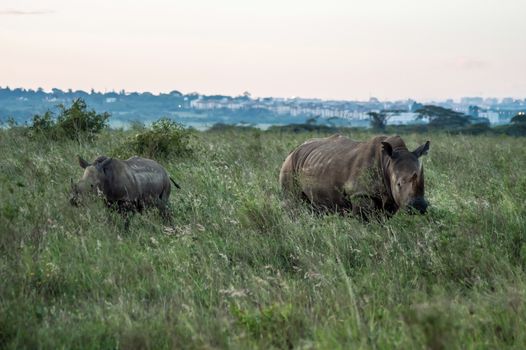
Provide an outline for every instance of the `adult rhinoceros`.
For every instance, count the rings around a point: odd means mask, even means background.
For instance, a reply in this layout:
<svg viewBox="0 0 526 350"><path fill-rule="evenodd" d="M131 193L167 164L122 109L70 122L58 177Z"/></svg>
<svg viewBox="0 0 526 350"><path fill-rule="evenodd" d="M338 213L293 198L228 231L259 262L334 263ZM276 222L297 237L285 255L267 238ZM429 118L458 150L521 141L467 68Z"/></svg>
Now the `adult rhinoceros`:
<svg viewBox="0 0 526 350"><path fill-rule="evenodd" d="M78 160L81 167L85 170L82 178L78 183L74 184L72 179L72 188L70 198L71 204L78 205L86 194L98 194L104 197L107 204L122 213L135 212L140 212L145 208L154 206L158 208L165 219L170 217L167 206L171 190L171 180L176 187L181 188L170 177L162 166L153 160L139 157L133 157L126 160L121 160L104 156L100 156L91 164L79 156Z"/></svg>
<svg viewBox="0 0 526 350"><path fill-rule="evenodd" d="M424 172L419 157L428 153L430 141L410 152L400 136L378 136L366 142L358 142L337 134L329 137L308 140L289 154L282 166L279 179L283 190L295 197L307 199L314 207L340 211L349 211L366 218L373 212L381 211L390 215L402 208L412 209L425 214L428 204L424 197Z"/></svg>

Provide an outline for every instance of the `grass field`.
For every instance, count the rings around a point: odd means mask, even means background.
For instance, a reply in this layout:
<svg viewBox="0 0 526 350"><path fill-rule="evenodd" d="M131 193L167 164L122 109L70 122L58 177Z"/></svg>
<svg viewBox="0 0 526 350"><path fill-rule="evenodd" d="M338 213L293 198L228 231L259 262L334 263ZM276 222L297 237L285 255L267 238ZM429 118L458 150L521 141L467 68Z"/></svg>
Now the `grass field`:
<svg viewBox="0 0 526 350"><path fill-rule="evenodd" d="M311 214L307 207L298 207L292 216L282 208L278 179L280 165L290 150L314 134L298 134L230 131L196 134L196 156L162 163L182 188L170 197L175 220L173 227L164 226L156 210L133 217L129 232L124 232L121 220L98 201L77 209L68 204L69 178L79 179L82 172L75 159L77 153L90 160L101 154L111 155L124 140L126 132L106 131L96 143L56 142L29 139L10 130L0 130L0 348L122 348L127 349L198 348L409 349L524 348L526 344L526 150L523 138L474 136L404 135L410 149L431 139L430 154L423 158L426 174L426 192L431 205L426 216L399 214L384 223L364 224L351 217ZM363 140L372 136L366 132L351 134L352 138Z"/></svg>

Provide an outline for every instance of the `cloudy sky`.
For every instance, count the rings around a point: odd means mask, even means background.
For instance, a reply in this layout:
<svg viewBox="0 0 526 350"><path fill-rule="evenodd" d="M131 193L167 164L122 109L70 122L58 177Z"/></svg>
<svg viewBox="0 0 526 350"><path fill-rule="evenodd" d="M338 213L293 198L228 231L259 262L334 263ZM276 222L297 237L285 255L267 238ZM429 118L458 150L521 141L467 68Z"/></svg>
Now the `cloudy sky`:
<svg viewBox="0 0 526 350"><path fill-rule="evenodd" d="M167 91L176 89L185 92L237 95L249 90L254 96L294 96L342 99L367 99L372 96L384 99L411 98L422 100L467 96L526 97L526 0L302 0L194 0L190 1L168 0L129 1L119 0L1 0L0 5L0 86L49 89L53 87L90 90Z"/></svg>

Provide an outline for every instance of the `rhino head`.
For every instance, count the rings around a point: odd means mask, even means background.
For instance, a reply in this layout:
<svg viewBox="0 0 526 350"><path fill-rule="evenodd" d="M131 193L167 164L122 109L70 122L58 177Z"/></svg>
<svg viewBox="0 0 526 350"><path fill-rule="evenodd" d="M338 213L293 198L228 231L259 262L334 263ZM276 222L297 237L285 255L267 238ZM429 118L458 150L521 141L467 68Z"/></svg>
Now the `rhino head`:
<svg viewBox="0 0 526 350"><path fill-rule="evenodd" d="M84 169L83 177L75 184L71 178L70 204L77 206L81 204L85 198L91 195L97 195L102 193L105 175L103 170L104 166L112 159L104 156L98 157L92 164L83 159L82 157L78 156L78 160L80 167Z"/></svg>
<svg viewBox="0 0 526 350"><path fill-rule="evenodd" d="M427 154L429 150L430 142L428 141L411 152L405 148L398 148L394 149L390 143L386 142L382 142L384 152L389 158L386 171L391 190L392 197L399 208L408 210L411 212L417 212L424 214L428 208L428 203L424 196L424 170L419 158L423 155Z"/></svg>

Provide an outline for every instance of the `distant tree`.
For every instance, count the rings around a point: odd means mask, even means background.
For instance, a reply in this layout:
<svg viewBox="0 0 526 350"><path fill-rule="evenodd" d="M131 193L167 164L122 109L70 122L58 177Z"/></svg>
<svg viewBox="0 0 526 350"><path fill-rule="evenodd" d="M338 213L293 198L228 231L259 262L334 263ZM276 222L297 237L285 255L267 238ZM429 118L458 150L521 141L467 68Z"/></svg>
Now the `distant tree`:
<svg viewBox="0 0 526 350"><path fill-rule="evenodd" d="M490 122L488 118L482 117L471 117L470 120L471 124L479 124L490 125Z"/></svg>
<svg viewBox="0 0 526 350"><path fill-rule="evenodd" d="M470 117L460 112L453 111L453 110L433 105L425 105L416 111L418 114L417 119L429 118L429 125L432 127L448 129L461 128L466 126L470 124Z"/></svg>
<svg viewBox="0 0 526 350"><path fill-rule="evenodd" d="M313 125L317 123L317 118L318 120L319 116L313 116L315 117L308 118L305 123L309 125Z"/></svg>
<svg viewBox="0 0 526 350"><path fill-rule="evenodd" d="M526 125L526 113L524 112L519 112L511 119L511 123L515 125Z"/></svg>
<svg viewBox="0 0 526 350"><path fill-rule="evenodd" d="M381 131L385 129L387 121L390 117L383 111L379 111L381 112L368 112L367 115L368 115L370 119L371 127L375 130Z"/></svg>
<svg viewBox="0 0 526 350"><path fill-rule="evenodd" d="M328 120L327 121L328 125L333 126L334 126L334 122L340 119L339 117L330 117L326 119Z"/></svg>
<svg viewBox="0 0 526 350"><path fill-rule="evenodd" d="M511 120L511 125L508 125L507 132L505 132L509 135L518 136L525 136L526 134L526 112L521 111L516 114Z"/></svg>
<svg viewBox="0 0 526 350"><path fill-rule="evenodd" d="M58 96L60 96L64 94L64 92L60 89L56 88L52 88L52 91L53 95Z"/></svg>
<svg viewBox="0 0 526 350"><path fill-rule="evenodd" d="M371 125L372 128L377 131L384 131L388 120L393 116L398 114L402 111L396 110L381 110L383 111L376 112L372 111L367 113L369 117Z"/></svg>

